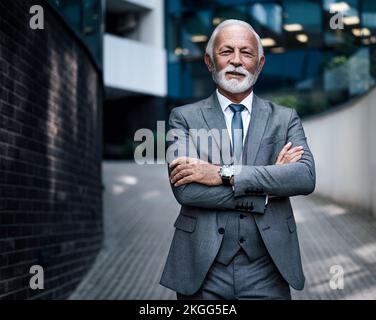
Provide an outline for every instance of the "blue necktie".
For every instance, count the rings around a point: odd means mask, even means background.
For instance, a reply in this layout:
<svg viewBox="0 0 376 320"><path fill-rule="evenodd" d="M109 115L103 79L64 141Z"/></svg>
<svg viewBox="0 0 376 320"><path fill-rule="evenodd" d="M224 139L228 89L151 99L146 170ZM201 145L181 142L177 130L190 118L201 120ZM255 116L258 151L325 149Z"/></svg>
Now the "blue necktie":
<svg viewBox="0 0 376 320"><path fill-rule="evenodd" d="M243 140L244 132L242 118L241 113L245 108L245 106L241 104L230 104L229 107L232 111L234 114L232 120L232 126L231 130L232 138L232 144L233 156L235 157L234 161L238 164L242 164L241 154L242 156Z"/></svg>

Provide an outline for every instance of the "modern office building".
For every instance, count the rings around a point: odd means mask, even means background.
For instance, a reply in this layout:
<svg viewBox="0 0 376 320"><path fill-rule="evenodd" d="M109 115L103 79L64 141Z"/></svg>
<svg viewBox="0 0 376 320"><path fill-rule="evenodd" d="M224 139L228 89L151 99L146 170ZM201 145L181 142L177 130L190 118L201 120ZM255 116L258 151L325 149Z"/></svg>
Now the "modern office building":
<svg viewBox="0 0 376 320"><path fill-rule="evenodd" d="M164 0L106 0L106 25L104 39L104 80L106 88L106 96L104 108L104 157L109 158L133 158L134 132L140 128L148 128L156 131L156 121L166 119L165 101L167 94L167 59L165 47Z"/></svg>
<svg viewBox="0 0 376 320"><path fill-rule="evenodd" d="M215 26L225 19L235 18L249 22L261 37L266 56L266 63L254 91L263 97L271 99L282 104L297 108L300 115L305 116L320 112L344 102L369 90L375 84L376 70L376 2L371 0L353 0L345 1L323 0L267 0L263 1L241 0L211 0L206 1L186 0L166 0L166 43L168 55L168 97L176 104L206 97L213 91L214 87L203 61L204 50L208 39Z"/></svg>

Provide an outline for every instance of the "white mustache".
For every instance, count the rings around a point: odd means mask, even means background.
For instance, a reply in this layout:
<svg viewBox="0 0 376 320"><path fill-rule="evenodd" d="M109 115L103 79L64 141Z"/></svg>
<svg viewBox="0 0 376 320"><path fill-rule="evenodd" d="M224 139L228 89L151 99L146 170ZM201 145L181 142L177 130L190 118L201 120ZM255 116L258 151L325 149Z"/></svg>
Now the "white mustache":
<svg viewBox="0 0 376 320"><path fill-rule="evenodd" d="M238 67L228 66L226 67L220 71L224 73L230 72L234 72L242 74L246 76L249 76L250 74L247 70L242 67Z"/></svg>

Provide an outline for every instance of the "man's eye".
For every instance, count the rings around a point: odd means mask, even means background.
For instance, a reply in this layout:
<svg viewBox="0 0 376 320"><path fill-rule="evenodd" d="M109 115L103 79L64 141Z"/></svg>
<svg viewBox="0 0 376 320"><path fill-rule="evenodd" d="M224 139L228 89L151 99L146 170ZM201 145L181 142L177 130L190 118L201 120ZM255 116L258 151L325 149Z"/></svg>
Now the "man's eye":
<svg viewBox="0 0 376 320"><path fill-rule="evenodd" d="M229 54L232 52L229 50L225 50L227 51L222 51L221 54Z"/></svg>
<svg viewBox="0 0 376 320"><path fill-rule="evenodd" d="M255 56L250 52L241 52L245 55L250 56Z"/></svg>

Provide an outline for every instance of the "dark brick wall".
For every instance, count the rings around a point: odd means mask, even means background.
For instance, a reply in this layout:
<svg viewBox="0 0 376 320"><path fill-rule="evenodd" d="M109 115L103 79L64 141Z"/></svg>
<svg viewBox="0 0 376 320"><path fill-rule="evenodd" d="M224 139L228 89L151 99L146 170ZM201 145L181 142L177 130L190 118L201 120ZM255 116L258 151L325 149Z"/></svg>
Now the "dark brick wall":
<svg viewBox="0 0 376 320"><path fill-rule="evenodd" d="M102 79L83 46L45 1L12 0L0 2L0 299L63 299L68 297L91 266L102 244L101 156L102 152ZM45 21L45 30L30 30L29 25L29 7L38 3L44 7ZM33 290L29 288L30 266L40 264L44 269L45 290Z"/></svg>

